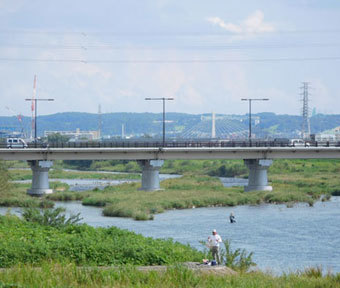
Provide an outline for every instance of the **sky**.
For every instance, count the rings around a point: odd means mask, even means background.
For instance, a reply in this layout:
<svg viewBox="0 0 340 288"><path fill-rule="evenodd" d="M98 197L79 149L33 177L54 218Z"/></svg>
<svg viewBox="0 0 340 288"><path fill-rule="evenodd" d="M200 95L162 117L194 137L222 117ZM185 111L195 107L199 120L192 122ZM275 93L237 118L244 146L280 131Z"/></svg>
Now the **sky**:
<svg viewBox="0 0 340 288"><path fill-rule="evenodd" d="M158 101L145 101L145 97L173 97L175 100L166 102L166 111L197 114L202 113L246 114L249 106L240 98L270 98L265 102L254 102L252 109L254 113L263 112L298 115L302 108L300 89L302 82L309 82L310 108L316 108L316 113L339 114L340 86L340 0L213 0L207 1L187 0L183 1L165 0L60 0L56 1L34 0L0 0L0 116L12 116L16 114L31 115L31 104L24 99L33 97L33 78L37 76L36 98L53 98L55 102L38 102L38 114L43 115L61 112L82 112L97 113L100 104L102 113L123 112L162 112L162 104Z"/></svg>

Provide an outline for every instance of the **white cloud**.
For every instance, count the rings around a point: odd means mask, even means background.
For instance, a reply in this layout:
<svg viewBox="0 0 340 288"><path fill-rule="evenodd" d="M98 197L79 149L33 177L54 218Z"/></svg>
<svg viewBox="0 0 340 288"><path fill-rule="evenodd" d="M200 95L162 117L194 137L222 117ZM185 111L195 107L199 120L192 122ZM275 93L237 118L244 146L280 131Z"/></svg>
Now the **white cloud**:
<svg viewBox="0 0 340 288"><path fill-rule="evenodd" d="M242 27L231 23L225 23L221 18L217 17L209 17L211 18L207 18L207 20L215 25L219 25L219 26L227 31L234 33L242 33Z"/></svg>
<svg viewBox="0 0 340 288"><path fill-rule="evenodd" d="M207 21L215 25L219 26L225 30L234 34L247 34L264 33L276 31L274 25L266 22L264 22L264 13L260 10L256 10L244 20L239 24L230 23L226 23L225 21L218 17L211 17L207 18Z"/></svg>

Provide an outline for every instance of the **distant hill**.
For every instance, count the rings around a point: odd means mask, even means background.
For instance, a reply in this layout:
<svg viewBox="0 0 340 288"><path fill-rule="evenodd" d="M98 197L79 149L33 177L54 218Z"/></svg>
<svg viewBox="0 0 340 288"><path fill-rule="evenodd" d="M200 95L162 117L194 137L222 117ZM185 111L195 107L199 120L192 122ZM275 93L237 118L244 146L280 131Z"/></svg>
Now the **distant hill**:
<svg viewBox="0 0 340 288"><path fill-rule="evenodd" d="M108 113L101 115L102 129L102 135L121 135L122 125L124 125L125 134L139 136L147 135L155 137L161 135L162 131L162 113ZM260 137L296 137L301 129L302 117L291 115L277 115L273 113L260 113L253 115L253 133ZM38 135L42 136L45 130L75 131L78 127L81 130L98 130L99 124L99 118L98 114L71 112L48 115L38 117ZM210 137L211 133L211 114L201 114L197 115L182 113L167 113L166 118L166 129L168 136L185 137ZM246 137L248 129L248 115L226 115L218 114L216 117L216 135L219 137L228 137L233 135L239 137ZM311 129L312 133L317 133L340 126L340 115L333 115L317 114L311 118ZM19 121L14 117L0 117L0 131L20 131L21 127ZM22 123L23 129L30 132L31 121L30 117L22 117Z"/></svg>

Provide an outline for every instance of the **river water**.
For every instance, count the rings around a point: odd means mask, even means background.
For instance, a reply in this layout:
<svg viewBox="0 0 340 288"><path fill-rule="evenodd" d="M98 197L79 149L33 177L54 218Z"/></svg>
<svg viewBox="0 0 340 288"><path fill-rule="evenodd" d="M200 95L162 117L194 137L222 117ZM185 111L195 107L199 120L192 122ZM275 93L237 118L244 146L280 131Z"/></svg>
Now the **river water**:
<svg viewBox="0 0 340 288"><path fill-rule="evenodd" d="M317 202L313 208L305 204L297 204L292 208L288 208L284 205L268 205L206 208L175 210L155 215L154 221L136 221L124 218L108 217L103 217L101 208L83 206L78 202L56 202L57 207L65 207L68 213L80 213L83 218L82 222L95 227L108 227L112 225L138 233L155 238L172 238L176 241L201 249L203 248L198 240L206 240L212 229L216 229L223 239L231 239L232 248L244 248L249 252L254 252L253 258L261 270L278 273L301 270L307 267L321 265L325 271L340 272L340 197L333 197L327 202ZM237 222L231 225L228 221L228 217L231 212L235 214ZM20 209L12 207L12 213L19 213ZM8 208L0 208L0 213L4 214Z"/></svg>
<svg viewBox="0 0 340 288"><path fill-rule="evenodd" d="M115 226L155 238L171 238L184 244L188 244L199 249L204 249L198 241L205 240L211 233L212 229L216 229L223 239L231 239L232 248L243 248L250 252L254 252L253 259L261 270L277 273L302 270L308 267L321 265L324 271L340 272L340 197L332 197L330 201L315 203L314 207L310 207L306 204L302 203L288 209L285 205L269 205L205 208L178 210L172 210L155 216L154 221L135 221L131 219L112 217L102 217L102 208L83 206L78 202L57 202L56 207L66 207L67 213L74 214L81 213L82 222L95 227L104 227ZM66 183L70 184L72 189L80 191L84 188L102 187L108 185L116 185L127 180L96 180L76 179L72 180L64 179ZM221 179L225 186L237 185L242 186L246 184L245 179L235 180ZM228 218L232 211L236 217L236 223L230 225ZM12 213L20 214L20 208L12 208ZM0 214L6 214L7 208L0 208ZM162 179L179 176L162 175Z"/></svg>

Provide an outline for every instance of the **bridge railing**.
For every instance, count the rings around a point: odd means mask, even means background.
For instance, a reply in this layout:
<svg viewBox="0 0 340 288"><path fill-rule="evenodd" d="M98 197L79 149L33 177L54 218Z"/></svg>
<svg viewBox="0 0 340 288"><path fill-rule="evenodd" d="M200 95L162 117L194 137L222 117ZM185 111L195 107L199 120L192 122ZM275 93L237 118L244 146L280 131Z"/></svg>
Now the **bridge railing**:
<svg viewBox="0 0 340 288"><path fill-rule="evenodd" d="M164 147L162 141L88 141L66 142L41 142L36 143L32 142L27 144L27 147L20 146L12 147L13 148L75 148L79 149L86 148L143 148L151 147L156 148L186 148L190 147L194 148L207 147L247 147L340 147L340 141L336 142L325 141L321 142L320 141L306 142L302 144L292 145L287 141L282 141L244 140L231 141L223 140L206 141L196 140L166 141ZM0 148L11 148L5 143L0 143Z"/></svg>

